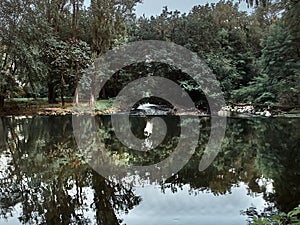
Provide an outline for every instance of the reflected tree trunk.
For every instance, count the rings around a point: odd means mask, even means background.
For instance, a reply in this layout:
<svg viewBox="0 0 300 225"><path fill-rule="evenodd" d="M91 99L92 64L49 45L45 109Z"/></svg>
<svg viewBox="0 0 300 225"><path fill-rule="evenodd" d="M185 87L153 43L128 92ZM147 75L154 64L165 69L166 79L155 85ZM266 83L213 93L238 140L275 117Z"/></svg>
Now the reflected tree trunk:
<svg viewBox="0 0 300 225"><path fill-rule="evenodd" d="M114 189L107 185L105 179L101 176L94 172L93 175L93 188L95 191L95 195L94 200L96 208L96 216L97 224L100 225L119 225L119 222L116 216L113 208L110 201L111 195L115 194L114 193Z"/></svg>
<svg viewBox="0 0 300 225"><path fill-rule="evenodd" d="M2 117L0 117L0 149L6 145L6 131L4 125L4 120L3 122L4 118Z"/></svg>

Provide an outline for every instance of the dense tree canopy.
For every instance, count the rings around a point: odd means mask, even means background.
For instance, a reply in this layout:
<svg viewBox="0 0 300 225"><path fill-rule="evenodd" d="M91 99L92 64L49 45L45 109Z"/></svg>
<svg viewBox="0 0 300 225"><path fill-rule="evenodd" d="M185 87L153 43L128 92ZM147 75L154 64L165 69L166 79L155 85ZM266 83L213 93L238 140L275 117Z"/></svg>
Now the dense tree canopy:
<svg viewBox="0 0 300 225"><path fill-rule="evenodd" d="M1 61L0 94L0 107L3 107L5 98L30 96L48 96L49 102L56 102L59 95L64 103L64 96L74 96L77 83L86 68L91 64L93 59L114 47L129 42L140 40L160 40L174 42L195 52L203 59L216 75L220 82L227 101L236 102L254 102L287 105L299 105L299 74L300 36L299 17L300 5L299 1L247 1L250 6L256 6L252 14L240 11L238 3L230 1L221 1L216 4L196 6L188 13L183 14L178 11L171 11L166 7L162 9L162 13L158 16L136 18L134 11L135 6L140 0L109 1L97 0L92 0L89 7L85 7L82 0L44 0L38 1L28 0L24 1L4 0L0 4L0 47ZM165 68L158 69L156 75L172 78L183 86L193 97L197 101L201 101L203 96L200 92L195 94L199 87L172 66L138 64L119 72L106 87L100 97L114 97L120 84L138 78L137 71L145 75L150 67Z"/></svg>
<svg viewBox="0 0 300 225"><path fill-rule="evenodd" d="M0 2L0 18L1 22L0 29L1 78L0 89L0 107L3 107L5 98L27 96L43 96L46 91L50 103L56 102L57 94L70 96L74 94L75 87L84 69L90 65L92 55L96 56L121 43L125 40L126 32L125 26L127 21L133 17L133 8L139 0L111 1L106 1L94 0L89 8L84 7L82 0L47 0L35 1L31 0L25 1L5 0ZM64 90L64 86L69 86L68 90ZM45 90L44 86L49 87Z"/></svg>

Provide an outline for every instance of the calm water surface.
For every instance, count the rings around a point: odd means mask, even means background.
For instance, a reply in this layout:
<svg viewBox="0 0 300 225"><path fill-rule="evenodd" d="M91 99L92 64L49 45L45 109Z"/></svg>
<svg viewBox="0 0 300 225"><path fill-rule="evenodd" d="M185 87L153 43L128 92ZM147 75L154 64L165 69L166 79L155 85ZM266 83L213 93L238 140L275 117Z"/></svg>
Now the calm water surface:
<svg viewBox="0 0 300 225"><path fill-rule="evenodd" d="M223 141L222 148L217 157L209 168L202 172L197 170L210 133L210 118L200 118L200 134L198 146L192 158L178 173L161 183L146 176L131 175L121 180L117 178L107 180L97 173L85 162L84 157L77 147L73 134L71 116L57 117L46 117L38 116L29 118L0 117L0 224L90 224L113 225L121 224L134 225L182 225L217 224L232 225L247 224L253 215L267 214L278 210L286 212L300 204L300 133L300 118L229 118L225 137ZM153 151L139 152L126 148L116 137L111 127L110 116L101 116L96 119L100 139L109 153L123 163L144 165L158 162L170 155L178 142L180 134L179 119L175 116L162 116L167 125L168 132L162 144ZM147 139L144 132L148 130L147 118L135 116L131 118L132 131L137 137ZM146 146L152 143L144 141Z"/></svg>

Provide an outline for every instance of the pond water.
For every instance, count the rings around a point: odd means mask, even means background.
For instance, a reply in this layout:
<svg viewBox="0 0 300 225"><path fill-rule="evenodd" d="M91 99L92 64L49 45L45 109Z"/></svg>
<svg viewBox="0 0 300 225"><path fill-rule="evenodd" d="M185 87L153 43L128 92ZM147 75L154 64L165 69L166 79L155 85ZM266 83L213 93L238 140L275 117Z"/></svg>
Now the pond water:
<svg viewBox="0 0 300 225"><path fill-rule="evenodd" d="M124 179L106 179L93 170L86 162L83 154L77 147L73 133L71 116L55 117L35 116L37 117L0 117L0 224L90 224L113 225L121 224L134 225L177 225L215 224L234 225L247 224L253 215L263 215L278 211L288 212L300 203L300 132L300 118L228 118L226 132L221 149L211 165L201 173L198 169L199 163L208 140L211 125L209 117L200 117L200 135L197 148L188 163L177 173L161 182L138 174L130 174ZM122 164L153 164L169 156L177 144L180 133L179 118L175 116L161 116L167 125L168 131L162 144L153 150L139 152L125 147L116 137L113 131L110 116L97 116L96 121L98 135L111 157L117 158ZM137 137L145 139L145 147L152 145L146 140L154 130L146 116L131 116L131 130Z"/></svg>

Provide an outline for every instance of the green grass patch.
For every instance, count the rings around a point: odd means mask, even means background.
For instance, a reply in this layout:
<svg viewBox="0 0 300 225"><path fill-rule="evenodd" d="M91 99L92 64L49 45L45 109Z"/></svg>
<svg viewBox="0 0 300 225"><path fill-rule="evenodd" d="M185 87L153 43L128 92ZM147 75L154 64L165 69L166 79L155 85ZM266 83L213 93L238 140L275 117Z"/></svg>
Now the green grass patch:
<svg viewBox="0 0 300 225"><path fill-rule="evenodd" d="M107 110L111 108L113 104L113 100L111 99L107 99L109 100L100 100L96 101L95 109L99 111L103 111Z"/></svg>

